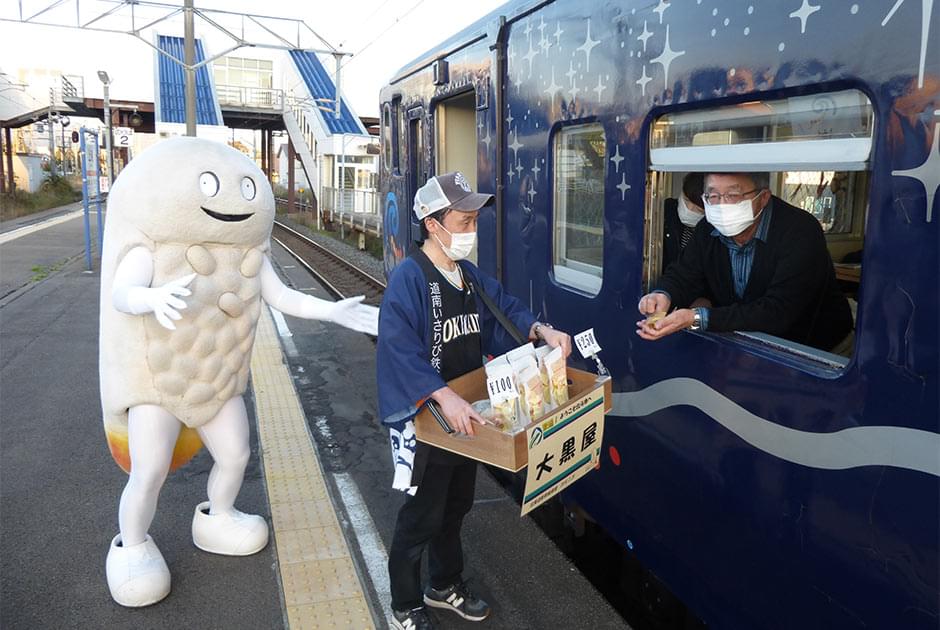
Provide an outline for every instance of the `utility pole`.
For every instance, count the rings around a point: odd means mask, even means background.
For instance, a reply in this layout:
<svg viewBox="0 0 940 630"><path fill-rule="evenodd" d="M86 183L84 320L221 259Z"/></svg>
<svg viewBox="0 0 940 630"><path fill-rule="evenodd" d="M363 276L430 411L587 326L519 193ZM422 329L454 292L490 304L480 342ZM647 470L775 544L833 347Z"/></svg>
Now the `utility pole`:
<svg viewBox="0 0 940 630"><path fill-rule="evenodd" d="M55 98L54 88L50 88L50 100L47 118L50 159L50 174L53 178L57 176L57 171L55 159L55 142L53 126Z"/></svg>
<svg viewBox="0 0 940 630"><path fill-rule="evenodd" d="M185 85L185 106L186 136L196 137L196 96L195 63L195 40L194 35L193 0L184 0L184 41Z"/></svg>

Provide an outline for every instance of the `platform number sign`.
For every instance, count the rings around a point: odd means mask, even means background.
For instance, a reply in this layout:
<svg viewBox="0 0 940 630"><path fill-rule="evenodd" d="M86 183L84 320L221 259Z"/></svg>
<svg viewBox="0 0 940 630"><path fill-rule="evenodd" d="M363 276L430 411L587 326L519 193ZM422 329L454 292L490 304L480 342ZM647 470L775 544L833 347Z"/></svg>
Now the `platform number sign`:
<svg viewBox="0 0 940 630"><path fill-rule="evenodd" d="M130 148L133 134L133 129L126 127L117 127L112 130L114 141L114 146L117 148Z"/></svg>

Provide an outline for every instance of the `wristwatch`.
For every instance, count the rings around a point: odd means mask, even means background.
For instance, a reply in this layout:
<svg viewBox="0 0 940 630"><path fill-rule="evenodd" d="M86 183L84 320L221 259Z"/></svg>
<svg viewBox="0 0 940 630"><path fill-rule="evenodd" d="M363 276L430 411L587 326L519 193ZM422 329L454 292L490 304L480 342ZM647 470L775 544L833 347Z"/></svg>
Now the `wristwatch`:
<svg viewBox="0 0 940 630"><path fill-rule="evenodd" d="M692 309L693 315L693 319L692 323L689 328L690 330L695 331L701 330L702 326L702 316L700 307Z"/></svg>
<svg viewBox="0 0 940 630"><path fill-rule="evenodd" d="M533 332L537 340L538 338L544 339L540 333L541 328L545 328L551 329L553 328L550 324L546 323L539 322L535 322L533 328Z"/></svg>

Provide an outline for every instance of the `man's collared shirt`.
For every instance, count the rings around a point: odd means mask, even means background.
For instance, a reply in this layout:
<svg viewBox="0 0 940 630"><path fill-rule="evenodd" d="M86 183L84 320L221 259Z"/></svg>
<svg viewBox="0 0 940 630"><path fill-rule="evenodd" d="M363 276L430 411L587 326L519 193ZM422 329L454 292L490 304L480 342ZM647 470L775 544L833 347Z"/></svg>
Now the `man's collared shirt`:
<svg viewBox="0 0 940 630"><path fill-rule="evenodd" d="M711 235L716 236L728 249L731 263L735 293L739 298L743 297L744 292L747 285L752 267L755 250L755 241L759 240L765 243L771 220L772 210L772 202L771 200L763 210L758 220L758 227L753 237L746 243L742 245L737 244L732 237L728 237L720 234L716 228L712 230Z"/></svg>

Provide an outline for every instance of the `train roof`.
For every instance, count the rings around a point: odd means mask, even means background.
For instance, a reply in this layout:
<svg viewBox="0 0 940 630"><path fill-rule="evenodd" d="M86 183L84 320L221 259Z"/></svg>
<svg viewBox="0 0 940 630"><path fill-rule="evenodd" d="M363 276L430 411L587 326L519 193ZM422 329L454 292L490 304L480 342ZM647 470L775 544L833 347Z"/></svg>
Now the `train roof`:
<svg viewBox="0 0 940 630"><path fill-rule="evenodd" d="M427 51L399 69L388 83L393 84L423 68L428 66L438 59L442 58L487 36L489 27L495 24L500 16L505 16L508 22L529 13L542 6L551 3L544 0L510 0L473 23Z"/></svg>

